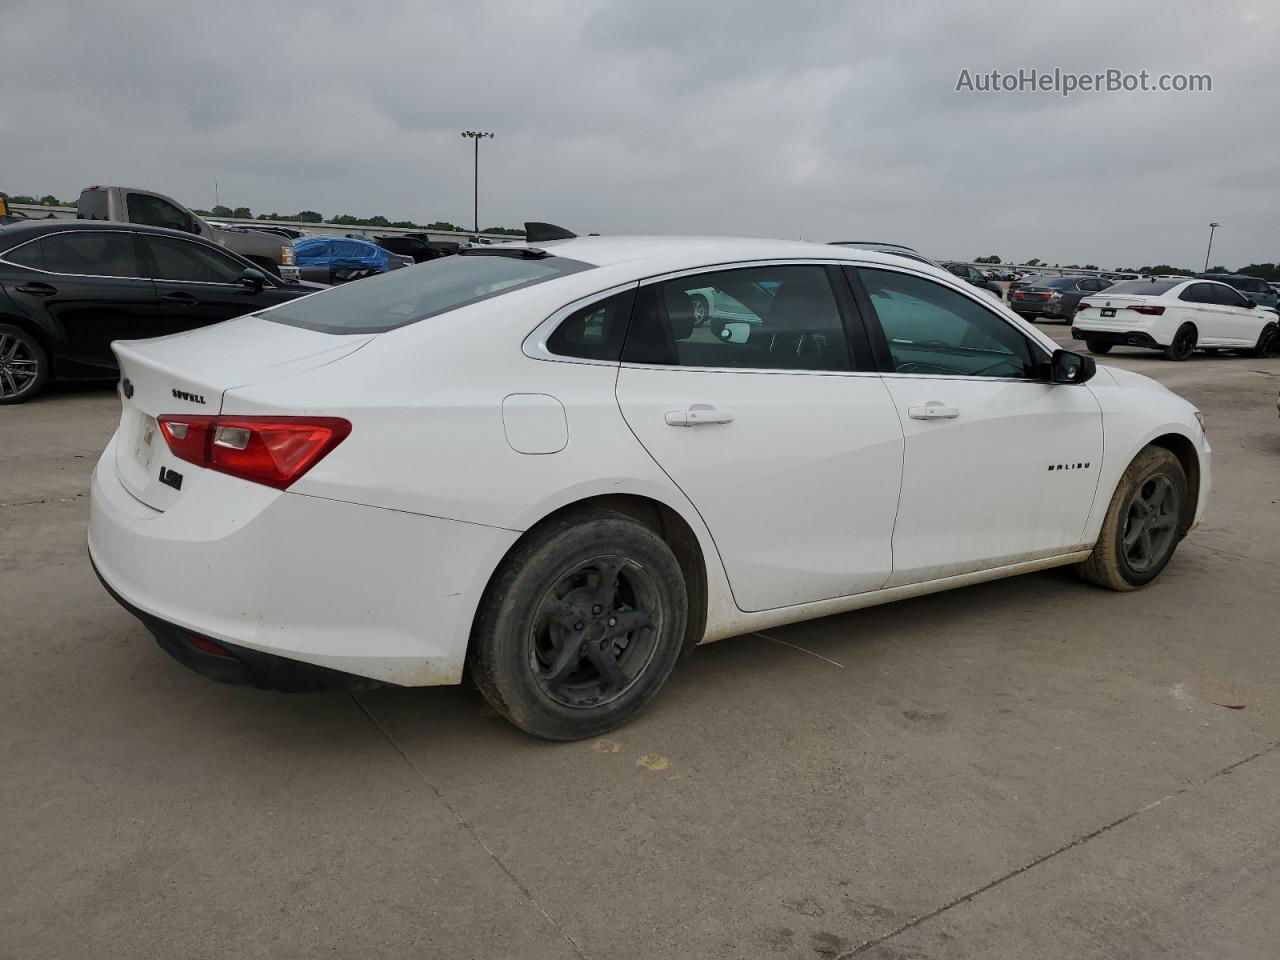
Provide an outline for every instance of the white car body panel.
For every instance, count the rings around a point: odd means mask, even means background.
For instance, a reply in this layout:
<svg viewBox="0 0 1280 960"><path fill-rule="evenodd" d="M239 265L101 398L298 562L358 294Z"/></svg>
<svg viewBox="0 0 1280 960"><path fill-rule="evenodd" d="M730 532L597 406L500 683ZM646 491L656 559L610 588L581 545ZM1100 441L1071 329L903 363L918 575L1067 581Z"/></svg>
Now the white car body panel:
<svg viewBox="0 0 1280 960"><path fill-rule="evenodd" d="M929 278L979 302L1051 353L1055 342L950 273L885 253L780 241L703 238L584 238L545 244L553 254L596 264L595 268L485 300L378 335L322 333L251 317L161 340L116 344L126 377L136 373L136 393L94 474L89 542L92 560L111 589L148 614L215 639L388 682L415 685L458 682L476 610L492 573L521 534L557 510L592 498L625 496L655 501L678 515L694 534L705 564L707 605L702 641L1082 559L1092 544L1119 476L1145 442L1173 432L1194 444L1203 465L1197 520L1207 495L1209 450L1189 404L1145 378L1102 369L1092 383L1077 386L971 378L664 368L543 356L530 346L533 333L568 306L672 272L776 260L891 266ZM176 464L186 478L180 493L132 470L135 418L182 413L337 416L352 422L351 436L284 492L170 459L163 449L146 469ZM730 409L733 423L669 427L664 415L699 403ZM904 410L918 401L946 400L963 416L941 423L912 420ZM1049 464L1087 462L1091 467L1058 473ZM200 405L172 395L172 388L204 398Z"/></svg>

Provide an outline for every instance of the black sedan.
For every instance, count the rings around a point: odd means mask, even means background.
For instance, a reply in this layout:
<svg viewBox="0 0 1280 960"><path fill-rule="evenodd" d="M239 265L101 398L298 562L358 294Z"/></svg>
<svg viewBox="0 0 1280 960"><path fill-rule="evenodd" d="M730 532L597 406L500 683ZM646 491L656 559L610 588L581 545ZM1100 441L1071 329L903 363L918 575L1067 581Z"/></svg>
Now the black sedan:
<svg viewBox="0 0 1280 960"><path fill-rule="evenodd" d="M1023 282L1010 290L1010 307L1020 315L1032 319L1039 317L1053 318L1069 322L1075 313L1080 300L1107 288L1114 282L1106 278L1067 275L1058 277L1041 277L1029 284Z"/></svg>
<svg viewBox="0 0 1280 960"><path fill-rule="evenodd" d="M186 233L140 225L96 221L43 220L0 226L0 404L20 403L35 397L50 380L112 379L118 374L110 343L115 340L147 338L180 332L246 314L323 289L311 284L289 284L262 272L248 261L216 245Z"/></svg>

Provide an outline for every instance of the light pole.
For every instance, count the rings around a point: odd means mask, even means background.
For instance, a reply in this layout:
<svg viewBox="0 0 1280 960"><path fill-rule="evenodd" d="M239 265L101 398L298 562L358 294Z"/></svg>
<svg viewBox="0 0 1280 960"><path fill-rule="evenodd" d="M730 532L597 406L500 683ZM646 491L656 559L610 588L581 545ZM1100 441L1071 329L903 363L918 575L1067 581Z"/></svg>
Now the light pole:
<svg viewBox="0 0 1280 960"><path fill-rule="evenodd" d="M494 138L493 132L481 132L468 130L461 133L461 137L473 139L475 148L474 153L474 226L477 243L479 241L478 212L478 146L481 138Z"/></svg>
<svg viewBox="0 0 1280 960"><path fill-rule="evenodd" d="M1208 272L1209 262L1212 246L1214 231L1222 224L1215 222L1211 222L1209 226L1210 228L1210 235L1205 260L1203 272Z"/></svg>

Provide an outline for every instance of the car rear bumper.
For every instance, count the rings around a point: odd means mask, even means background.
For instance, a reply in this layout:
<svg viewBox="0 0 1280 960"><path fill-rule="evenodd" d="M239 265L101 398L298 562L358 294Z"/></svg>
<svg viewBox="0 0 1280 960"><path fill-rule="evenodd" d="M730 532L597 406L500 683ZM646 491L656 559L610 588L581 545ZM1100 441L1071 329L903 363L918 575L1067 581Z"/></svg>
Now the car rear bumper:
<svg viewBox="0 0 1280 960"><path fill-rule="evenodd" d="M1082 329L1077 326L1072 326L1072 339L1097 343L1117 345L1124 345L1162 349L1163 345L1159 343L1147 331L1127 331Z"/></svg>
<svg viewBox="0 0 1280 960"><path fill-rule="evenodd" d="M297 661L336 673L407 686L457 683L461 677L473 613L493 567L519 535L513 531L290 493L265 494L260 486L213 473L188 486L179 502L162 512L135 499L116 474L114 437L92 477L88 545L94 567L108 589L147 624L164 648L201 673L234 673L240 682L290 689L277 666L258 655ZM239 668L195 656L190 637L215 641L231 651ZM311 684L318 675L302 670Z"/></svg>

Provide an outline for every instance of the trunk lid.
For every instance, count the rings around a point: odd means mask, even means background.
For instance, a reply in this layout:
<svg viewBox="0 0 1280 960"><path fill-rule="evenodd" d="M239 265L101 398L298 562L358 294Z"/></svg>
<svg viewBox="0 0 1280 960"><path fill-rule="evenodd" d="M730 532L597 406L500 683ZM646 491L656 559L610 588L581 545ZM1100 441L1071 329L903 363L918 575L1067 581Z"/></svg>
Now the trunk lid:
<svg viewBox="0 0 1280 960"><path fill-rule="evenodd" d="M120 393L122 406L116 449L116 470L121 481L136 498L158 510L168 509L180 499L185 484L201 468L172 456L155 420L162 414L217 415L221 410L226 390L274 380L316 368L350 355L373 339L375 335L334 335L267 321L252 315L193 331L149 340L119 341L112 345L121 369Z"/></svg>

